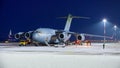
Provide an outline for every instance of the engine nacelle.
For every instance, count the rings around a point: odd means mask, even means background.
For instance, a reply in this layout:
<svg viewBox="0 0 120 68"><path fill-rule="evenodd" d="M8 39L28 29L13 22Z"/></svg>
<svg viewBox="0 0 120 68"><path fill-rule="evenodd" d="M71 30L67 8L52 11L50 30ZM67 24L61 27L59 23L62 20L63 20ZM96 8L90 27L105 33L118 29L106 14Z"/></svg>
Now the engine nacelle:
<svg viewBox="0 0 120 68"><path fill-rule="evenodd" d="M78 35L77 34L77 39L83 41L85 40L85 36L82 34Z"/></svg>
<svg viewBox="0 0 120 68"><path fill-rule="evenodd" d="M15 35L15 39L19 39L24 38L24 32L20 32L16 34Z"/></svg>
<svg viewBox="0 0 120 68"><path fill-rule="evenodd" d="M28 32L25 33L25 38L32 38L33 31L30 31Z"/></svg>
<svg viewBox="0 0 120 68"><path fill-rule="evenodd" d="M60 40L64 40L65 36L63 33L60 33L58 36L59 41Z"/></svg>
<svg viewBox="0 0 120 68"><path fill-rule="evenodd" d="M64 34L60 33L62 34L59 34L59 38L62 39L64 39Z"/></svg>

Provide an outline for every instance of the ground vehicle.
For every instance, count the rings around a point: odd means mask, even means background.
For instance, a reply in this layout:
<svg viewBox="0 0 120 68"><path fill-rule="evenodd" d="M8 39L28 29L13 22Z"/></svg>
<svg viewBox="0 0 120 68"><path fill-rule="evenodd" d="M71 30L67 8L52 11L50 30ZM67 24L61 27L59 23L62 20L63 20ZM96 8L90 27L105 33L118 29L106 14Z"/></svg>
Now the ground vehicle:
<svg viewBox="0 0 120 68"><path fill-rule="evenodd" d="M19 43L19 46L24 46L28 43L24 40L21 40Z"/></svg>
<svg viewBox="0 0 120 68"><path fill-rule="evenodd" d="M30 43L28 40L22 40L19 42L19 46L25 46Z"/></svg>
<svg viewBox="0 0 120 68"><path fill-rule="evenodd" d="M75 45L82 45L82 41L80 40L76 40L72 43Z"/></svg>

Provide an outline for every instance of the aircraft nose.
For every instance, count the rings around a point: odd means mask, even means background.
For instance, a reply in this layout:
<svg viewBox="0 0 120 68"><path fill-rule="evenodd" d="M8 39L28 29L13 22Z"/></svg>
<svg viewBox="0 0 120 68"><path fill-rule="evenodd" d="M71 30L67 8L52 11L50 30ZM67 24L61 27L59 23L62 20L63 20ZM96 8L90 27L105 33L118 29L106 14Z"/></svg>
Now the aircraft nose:
<svg viewBox="0 0 120 68"><path fill-rule="evenodd" d="M33 37L37 38L40 37L40 33L33 33Z"/></svg>
<svg viewBox="0 0 120 68"><path fill-rule="evenodd" d="M33 40L37 40L36 41L40 38L40 33L35 33L37 32L33 33Z"/></svg>
<svg viewBox="0 0 120 68"><path fill-rule="evenodd" d="M42 32L36 31L32 34L36 37L40 37L41 33Z"/></svg>
<svg viewBox="0 0 120 68"><path fill-rule="evenodd" d="M43 43L45 42L45 38L47 38L41 33L33 33L33 40L38 42Z"/></svg>

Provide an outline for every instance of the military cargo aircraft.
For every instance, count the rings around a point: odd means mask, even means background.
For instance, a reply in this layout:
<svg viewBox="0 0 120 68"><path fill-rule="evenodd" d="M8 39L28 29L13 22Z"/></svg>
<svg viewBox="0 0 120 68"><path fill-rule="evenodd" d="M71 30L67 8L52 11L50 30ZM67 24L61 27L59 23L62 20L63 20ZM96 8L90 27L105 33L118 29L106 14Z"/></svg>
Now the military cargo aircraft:
<svg viewBox="0 0 120 68"><path fill-rule="evenodd" d="M68 41L70 39L71 35L74 35L78 41L79 40L84 41L85 40L85 36L92 36L101 37L105 37L103 36L96 35L86 34L82 34L74 32L69 31L70 29L71 23L73 18L81 18L88 19L90 18L86 17L73 16L70 14L69 13L68 17L59 17L62 18L67 18L66 24L64 30L60 30L48 28L39 28L33 31L24 32L20 32L16 34L15 33L15 38L18 39L27 38L25 39L30 39L32 42L33 43L36 45L43 44L50 46L50 44L55 44L66 43L66 41Z"/></svg>

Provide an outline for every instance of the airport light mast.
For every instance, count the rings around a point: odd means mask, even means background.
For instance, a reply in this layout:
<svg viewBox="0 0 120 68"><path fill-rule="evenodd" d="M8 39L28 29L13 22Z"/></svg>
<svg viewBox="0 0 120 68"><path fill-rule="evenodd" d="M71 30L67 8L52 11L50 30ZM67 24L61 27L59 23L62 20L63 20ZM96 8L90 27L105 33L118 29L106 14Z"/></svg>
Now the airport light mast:
<svg viewBox="0 0 120 68"><path fill-rule="evenodd" d="M115 43L116 41L116 33L117 27L118 26L114 25L115 35Z"/></svg>
<svg viewBox="0 0 120 68"><path fill-rule="evenodd" d="M104 18L103 20L104 26L104 38L103 49L105 48L105 44L106 38L105 39L106 31L106 25L107 19Z"/></svg>

